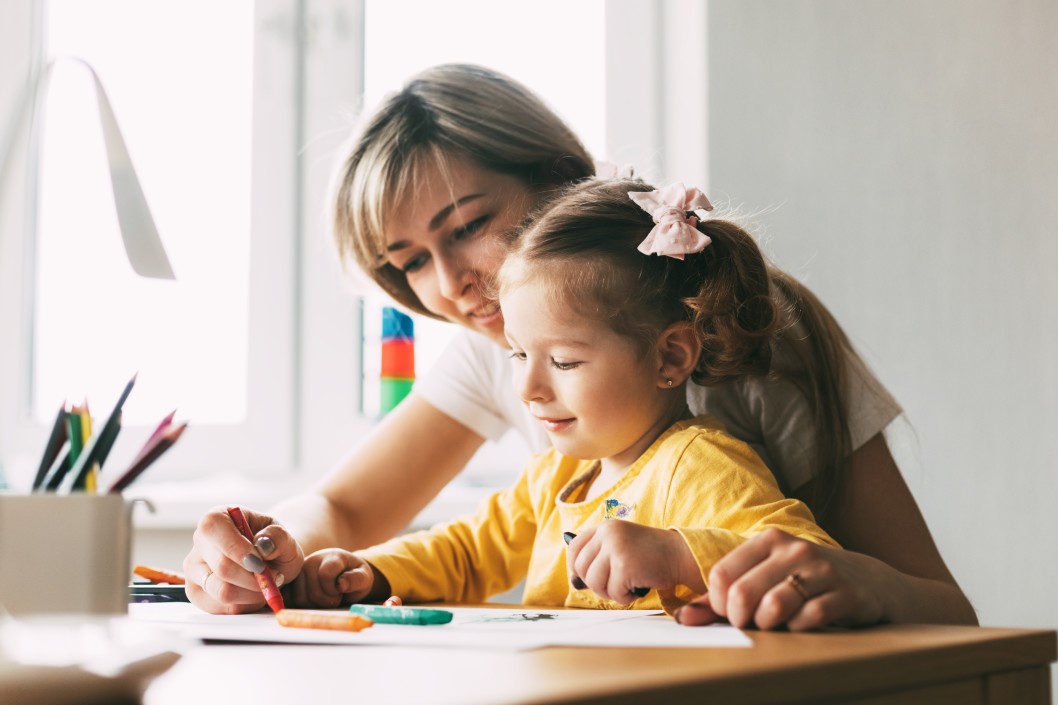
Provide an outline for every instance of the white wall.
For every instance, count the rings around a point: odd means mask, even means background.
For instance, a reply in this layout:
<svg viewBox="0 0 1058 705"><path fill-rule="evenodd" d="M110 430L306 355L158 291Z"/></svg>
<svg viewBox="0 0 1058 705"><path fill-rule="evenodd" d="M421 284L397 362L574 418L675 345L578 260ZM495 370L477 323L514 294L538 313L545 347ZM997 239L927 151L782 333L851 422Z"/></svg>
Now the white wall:
<svg viewBox="0 0 1058 705"><path fill-rule="evenodd" d="M780 264L802 277L827 302L905 409L912 431L897 429L901 466L949 565L975 605L983 625L1056 627L1058 614L1058 276L1058 2L1039 0L997 3L986 0L892 0L767 2L759 0L710 0L708 22L710 197L757 212L767 247Z"/></svg>

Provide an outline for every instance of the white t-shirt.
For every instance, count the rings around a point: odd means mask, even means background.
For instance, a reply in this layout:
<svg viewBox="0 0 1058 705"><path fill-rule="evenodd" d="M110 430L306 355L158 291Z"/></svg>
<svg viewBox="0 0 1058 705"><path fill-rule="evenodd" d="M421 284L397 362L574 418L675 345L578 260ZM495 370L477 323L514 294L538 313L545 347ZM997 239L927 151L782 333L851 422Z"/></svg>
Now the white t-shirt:
<svg viewBox="0 0 1058 705"><path fill-rule="evenodd" d="M514 390L509 353L483 336L461 329L439 357L432 369L415 383L415 392L433 406L487 439L497 440L512 427L522 436L533 453L542 452L550 446L547 435L521 402ZM791 381L748 377L736 382L708 388L688 383L688 406L695 415L710 414L718 418L731 434L751 445L775 474L785 493L814 478L816 470L812 465L812 421L800 393ZM901 412L900 406L856 356L847 360L847 397L852 445L855 449L886 428ZM774 364L787 364L789 360L780 353Z"/></svg>

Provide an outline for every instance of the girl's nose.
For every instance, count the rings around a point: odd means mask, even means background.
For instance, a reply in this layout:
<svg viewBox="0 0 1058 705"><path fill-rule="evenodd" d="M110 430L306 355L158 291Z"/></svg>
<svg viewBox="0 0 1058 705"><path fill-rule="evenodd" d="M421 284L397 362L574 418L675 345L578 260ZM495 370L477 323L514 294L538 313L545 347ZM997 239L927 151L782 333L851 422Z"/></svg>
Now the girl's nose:
<svg viewBox="0 0 1058 705"><path fill-rule="evenodd" d="M549 395L549 391L543 375L537 370L531 361L527 361L522 369L518 387L519 394L521 399L524 403L546 401Z"/></svg>

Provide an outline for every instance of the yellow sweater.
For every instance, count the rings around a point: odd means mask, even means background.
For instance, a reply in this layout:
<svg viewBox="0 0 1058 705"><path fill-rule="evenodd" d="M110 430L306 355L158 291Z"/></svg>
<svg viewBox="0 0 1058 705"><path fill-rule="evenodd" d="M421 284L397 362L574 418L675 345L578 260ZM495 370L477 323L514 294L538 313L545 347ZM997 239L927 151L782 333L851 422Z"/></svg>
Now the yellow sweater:
<svg viewBox="0 0 1058 705"><path fill-rule="evenodd" d="M590 590L573 590L567 571L564 531L578 533L612 517L650 526L677 529L689 546L707 583L709 570L722 556L752 536L772 526L819 544L837 545L815 522L809 508L800 501L783 497L770 471L750 447L724 432L718 420L705 416L675 424L659 437L613 486L589 501L577 501L585 482L595 476L596 462L565 457L553 449L532 459L513 487L493 494L476 514L397 538L357 553L385 575L393 592L408 602L440 601L482 603L491 595L509 590L525 577L524 603L533 605L613 609L621 606L599 598ZM695 596L688 588L662 596L652 591L629 606L638 609L672 609Z"/></svg>

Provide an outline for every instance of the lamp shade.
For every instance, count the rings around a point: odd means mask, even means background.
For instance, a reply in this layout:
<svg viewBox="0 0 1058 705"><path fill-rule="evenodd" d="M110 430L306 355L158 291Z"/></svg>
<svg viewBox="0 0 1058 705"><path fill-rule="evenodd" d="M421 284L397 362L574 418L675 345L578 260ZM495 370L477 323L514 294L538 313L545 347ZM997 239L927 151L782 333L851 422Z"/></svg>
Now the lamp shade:
<svg viewBox="0 0 1058 705"><path fill-rule="evenodd" d="M18 136L27 120L32 120L31 128L40 128L50 75L58 61L77 62L87 70L94 84L96 94L99 120L105 144L112 193L122 239L127 258L134 271L142 277L161 279L176 279L145 197L109 99L98 75L91 65L79 58L66 57L54 59L33 79L29 81L9 123L7 137L1 145L0 187L9 169ZM39 134L39 129L31 129L31 134Z"/></svg>

